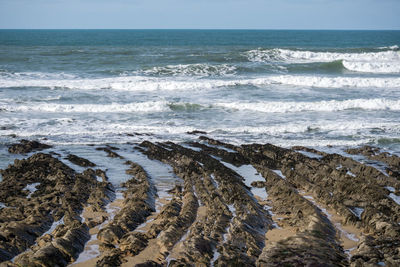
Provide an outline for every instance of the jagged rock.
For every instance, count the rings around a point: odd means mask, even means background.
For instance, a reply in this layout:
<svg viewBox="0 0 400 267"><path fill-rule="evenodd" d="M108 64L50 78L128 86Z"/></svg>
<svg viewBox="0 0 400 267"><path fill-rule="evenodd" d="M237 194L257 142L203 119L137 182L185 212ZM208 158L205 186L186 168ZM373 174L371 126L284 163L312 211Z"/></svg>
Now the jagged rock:
<svg viewBox="0 0 400 267"><path fill-rule="evenodd" d="M118 158L122 159L124 158L117 153L113 151L112 151L110 147L99 147L95 149L99 151L104 151L106 152L108 157L114 158Z"/></svg>
<svg viewBox="0 0 400 267"><path fill-rule="evenodd" d="M206 134L208 133L204 131L194 130L195 131L190 131L186 133L192 135L202 134Z"/></svg>
<svg viewBox="0 0 400 267"><path fill-rule="evenodd" d="M252 187L263 188L267 185L266 184L264 181L255 181L251 183L251 185Z"/></svg>
<svg viewBox="0 0 400 267"><path fill-rule="evenodd" d="M135 267L161 267L164 266L156 262L152 261L147 261L144 263L136 264Z"/></svg>
<svg viewBox="0 0 400 267"><path fill-rule="evenodd" d="M105 256L100 260L96 263L96 267L112 267L119 266L122 264L121 257L118 253L113 253L115 254Z"/></svg>
<svg viewBox="0 0 400 267"><path fill-rule="evenodd" d="M8 148L9 153L18 154L25 154L33 151L37 151L45 149L51 148L52 146L45 144L39 143L38 141L34 141L24 140L24 139L19 142L21 143L13 144Z"/></svg>
<svg viewBox="0 0 400 267"><path fill-rule="evenodd" d="M71 154L69 154L67 158L69 161L79 166L84 167L94 167L97 165L90 161L81 157Z"/></svg>
<svg viewBox="0 0 400 267"><path fill-rule="evenodd" d="M139 164L127 160L127 172L132 178L121 185L123 189L123 200L118 199L119 211L111 217L100 215L81 222L80 213L85 205L85 212L104 212L106 205L114 198L115 192L104 171L88 169L82 173L78 173L50 155L39 153L27 159L17 161L1 172L3 179L0 184L0 259L4 266L66 266L76 259L90 237L89 232L100 226L97 236L101 254L96 260L96 266L119 266L133 256L137 266L176 266L278 266L286 265L301 266L373 266L384 263L388 266L400 266L400 208L388 194L399 195L400 183L395 177L397 157L370 147L351 150L347 152L361 154L371 159L385 162L392 171L388 177L375 168L338 154L330 154L305 147L282 148L269 144L231 145L202 136L199 142L190 142L182 146L171 142L159 143L144 142L133 147L147 156L171 166L175 175L180 178L175 187L167 192L171 195L163 201L163 206L156 211L155 207L156 189L151 178ZM317 203L335 212L343 218L342 223L361 229L365 235L359 242L350 260L345 254L339 239L338 229ZM229 163L241 170L240 166L252 165L257 171L259 179L251 183L251 187L266 188L268 199L253 194L240 175L220 161ZM264 236L274 228L269 209L281 216L279 226L292 229L292 234L273 243ZM96 149L104 151L111 157L121 157L113 151L117 147L105 146ZM71 159L86 167L90 164L83 159L72 155ZM59 224L51 233L43 235L55 222ZM17 254L14 263L6 262Z"/></svg>
<svg viewBox="0 0 400 267"><path fill-rule="evenodd" d="M90 236L88 227L81 223L79 214L93 192L99 188L103 188L103 194L98 193L102 198L96 202L108 201L106 191L111 189L107 182L98 182L95 176L95 171L89 169L79 174L57 159L48 154L38 153L26 159L20 160L15 160L13 165L9 165L7 169L1 171L3 179L0 183L0 201L5 204L6 208L0 209L0 241L1 261L8 260L17 255L14 262L24 266L65 266L77 258ZM62 219L62 221L52 233L43 235L55 222Z"/></svg>

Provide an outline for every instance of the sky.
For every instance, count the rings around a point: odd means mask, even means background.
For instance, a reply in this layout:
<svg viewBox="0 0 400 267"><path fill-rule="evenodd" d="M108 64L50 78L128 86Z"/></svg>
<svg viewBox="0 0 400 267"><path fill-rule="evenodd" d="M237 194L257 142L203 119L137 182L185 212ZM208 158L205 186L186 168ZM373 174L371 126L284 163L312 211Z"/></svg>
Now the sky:
<svg viewBox="0 0 400 267"><path fill-rule="evenodd" d="M373 29L391 29L400 30L400 0L36 0L0 0L0 29L7 29Z"/></svg>

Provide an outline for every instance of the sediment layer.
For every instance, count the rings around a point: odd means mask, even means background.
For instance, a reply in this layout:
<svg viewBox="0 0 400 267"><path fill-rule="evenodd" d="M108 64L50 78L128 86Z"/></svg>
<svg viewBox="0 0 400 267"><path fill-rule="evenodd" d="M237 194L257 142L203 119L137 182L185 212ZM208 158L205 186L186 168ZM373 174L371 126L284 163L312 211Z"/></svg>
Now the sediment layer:
<svg viewBox="0 0 400 267"><path fill-rule="evenodd" d="M130 153L139 153L149 161L156 161L172 168L176 181L167 192L159 192L158 181L151 174L150 165L125 159L125 154L115 152L119 148L110 146L97 147L96 150L121 161L120 167L131 177L119 185L112 185L107 178L107 170L95 169L96 164L78 155L70 154L66 159L86 170L79 173L58 159L48 146L26 140L12 146L10 153L33 153L31 148L48 150L50 154L36 153L22 160L16 160L1 172L3 179L0 184L0 266L243 266L359 266L400 266L400 204L399 157L372 147L352 148L341 154L332 154L305 147L282 148L270 144L232 145L202 136L197 142L178 144L170 142L160 143L145 142L132 145Z"/></svg>

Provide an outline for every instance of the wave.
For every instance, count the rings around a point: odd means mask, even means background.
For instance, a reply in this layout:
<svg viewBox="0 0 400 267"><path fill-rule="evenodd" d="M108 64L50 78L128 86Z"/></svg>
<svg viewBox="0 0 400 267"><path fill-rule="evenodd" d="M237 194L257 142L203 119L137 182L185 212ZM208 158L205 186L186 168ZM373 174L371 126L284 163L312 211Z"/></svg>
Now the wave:
<svg viewBox="0 0 400 267"><path fill-rule="evenodd" d="M0 70L0 79L52 79L74 79L79 78L75 75L71 74L62 72L60 73L54 73L34 72L16 72L4 70Z"/></svg>
<svg viewBox="0 0 400 267"><path fill-rule="evenodd" d="M377 62L353 61L350 61L344 60L342 62L344 68L345 68L351 71L361 72L374 73L400 73L400 61L398 62L383 62L385 61Z"/></svg>
<svg viewBox="0 0 400 267"><path fill-rule="evenodd" d="M400 87L400 77L334 77L316 76L294 75L271 75L259 78L235 79L225 79L182 78L184 77L165 78L138 76L133 76L106 78L66 79L0 79L0 88L14 88L35 87L55 89L59 88L63 89L84 90L98 90L107 89L123 91L128 91L191 90L216 89L222 87L249 86L257 86L262 87L267 85L276 84L311 87L332 88L340 88L344 87L355 88L395 88Z"/></svg>
<svg viewBox="0 0 400 267"><path fill-rule="evenodd" d="M148 101L150 102L145 102L125 104L118 104L114 103L110 104L47 104L25 105L1 105L0 110L8 111L13 112L34 112L75 113L118 113L141 112L161 112L170 111L169 103L165 101Z"/></svg>
<svg viewBox="0 0 400 267"><path fill-rule="evenodd" d="M160 101L149 101L147 102L143 102L124 104L113 103L111 104L57 104L53 103L45 104L33 104L31 103L23 105L11 105L4 102L0 104L0 112L37 112L60 113L129 113L133 112L148 113L152 113L174 111L188 111L186 112L200 111L206 109L212 108L212 105L205 105L194 103ZM12 98L8 103L13 101Z"/></svg>
<svg viewBox="0 0 400 267"><path fill-rule="evenodd" d="M282 134L289 134L308 133L311 131L327 134L329 131L333 137L343 135L350 135L362 132L369 133L373 129L381 129L385 131L398 133L400 130L400 125L396 123L382 123L376 122L354 121L344 122L346 121L324 122L312 122L306 121L301 124L297 123L291 123L282 125L258 126L247 126L227 128L221 129L215 128L211 130L211 133L223 133L221 132L237 134L267 134L275 136Z"/></svg>
<svg viewBox="0 0 400 267"><path fill-rule="evenodd" d="M281 62L291 64L305 63L326 62L343 61L343 66L351 71L377 73L400 73L400 52L395 49L387 51L374 52L354 53L322 52L297 50L281 49L257 49L248 51L245 54L249 61L258 62Z"/></svg>
<svg viewBox="0 0 400 267"><path fill-rule="evenodd" d="M383 138L380 136L371 136L371 132L380 129L388 134L388 138L397 137L400 132L400 124L393 122L370 122L357 120L351 121L319 121L315 122L305 121L301 123L296 122L262 126L248 126L244 125L235 127L209 125L204 127L170 125L160 122L157 126L153 125L146 125L134 124L130 122L122 123L115 122L103 123L84 121L75 121L68 118L61 118L50 121L53 123L47 124L45 120L25 122L8 122L16 127L2 131L1 136L15 134L20 137L45 136L50 140L67 141L67 143L78 140L89 142L107 140L107 142L113 139L120 140L122 139L132 141L132 137L126 138L126 134L138 133L141 134L147 134L145 138L150 138L148 134L154 136L157 140L166 139L178 139L187 140L187 132L200 129L207 132L210 136L218 137L223 139L236 140L240 143L247 142L258 141L262 140L266 142L293 142L293 145L299 145L298 142L303 141L309 145L310 141L321 140L319 145L326 144L344 144L348 142L359 142L366 143L375 138ZM353 135L357 135L356 140L342 139ZM317 133L325 136L318 140ZM312 136L306 135L312 130L314 131ZM0 119L3 125L4 125L3 119ZM90 135L90 141L86 137ZM85 138L81 139L83 135Z"/></svg>
<svg viewBox="0 0 400 267"><path fill-rule="evenodd" d="M337 100L310 102L269 101L259 102L224 102L208 104L159 101L154 101L124 104L119 104L115 103L109 104L43 104L13 105L6 104L0 105L0 111L17 112L38 112L61 113L122 113L139 112L143 113L154 112L152 113L161 112L176 111L191 112L209 109L228 109L234 111L244 111L268 113L285 113L314 111L323 112L328 112L341 111L353 109L372 110L381 110L400 111L400 100L392 100L378 98L374 99L367 99Z"/></svg>
<svg viewBox="0 0 400 267"><path fill-rule="evenodd" d="M226 64L217 65L205 64L180 64L178 65L171 65L154 67L150 69L146 70L139 71L139 73L147 75L172 76L198 76L202 77L215 76L224 76L231 75L235 74L236 67Z"/></svg>
<svg viewBox="0 0 400 267"><path fill-rule="evenodd" d="M245 81L206 79L193 79L173 78L174 79L139 76L123 76L125 77L102 78L96 78L92 79L88 78L84 79L0 79L0 87L5 88L38 87L54 89L61 88L65 89L88 90L93 90L108 89L125 91L146 91L169 90L203 89L209 89L224 86L233 86L238 83L245 84L249 83Z"/></svg>
<svg viewBox="0 0 400 267"><path fill-rule="evenodd" d="M396 88L400 87L400 78L394 77L378 78L370 77L366 78L356 77L334 77L314 76L292 75L282 75L278 76L272 76L268 78L270 82L289 85L310 87L329 88L344 88L342 87L351 88Z"/></svg>
<svg viewBox="0 0 400 267"><path fill-rule="evenodd" d="M399 50L399 46L397 45L393 45L391 46L387 46L379 47L379 49L384 50Z"/></svg>
<svg viewBox="0 0 400 267"><path fill-rule="evenodd" d="M394 61L400 61L400 52L396 51L387 51L367 53L349 53L327 52L319 52L298 50L280 49L257 49L255 50L251 50L245 53L250 61L282 61L296 63L321 62L327 62L341 60L346 60L369 61L375 60Z"/></svg>
<svg viewBox="0 0 400 267"><path fill-rule="evenodd" d="M214 104L214 106L241 111L253 111L267 113L286 113L290 112L321 111L327 112L340 111L352 109L375 110L383 110L400 111L400 100L390 100L378 98L379 99L356 99L339 101L337 100L310 102L261 102L245 103L241 102L219 103Z"/></svg>

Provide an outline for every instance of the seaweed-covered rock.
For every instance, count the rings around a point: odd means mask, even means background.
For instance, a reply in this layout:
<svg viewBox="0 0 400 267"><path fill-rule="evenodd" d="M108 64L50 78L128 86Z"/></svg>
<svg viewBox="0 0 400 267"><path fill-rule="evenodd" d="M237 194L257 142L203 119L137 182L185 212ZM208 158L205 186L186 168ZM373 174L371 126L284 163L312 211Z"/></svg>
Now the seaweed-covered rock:
<svg viewBox="0 0 400 267"><path fill-rule="evenodd" d="M46 149L53 147L52 146L45 144L40 143L37 141L31 141L23 139L23 140L20 141L20 143L12 144L8 149L9 153L18 154L25 154L34 151L38 151Z"/></svg>

